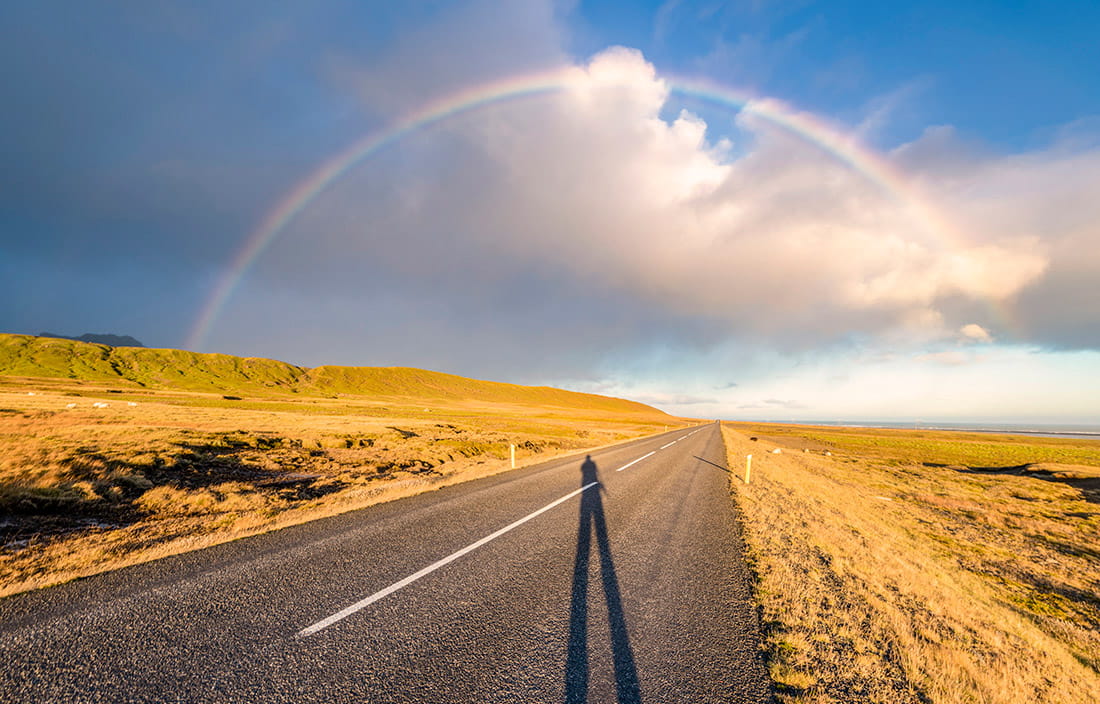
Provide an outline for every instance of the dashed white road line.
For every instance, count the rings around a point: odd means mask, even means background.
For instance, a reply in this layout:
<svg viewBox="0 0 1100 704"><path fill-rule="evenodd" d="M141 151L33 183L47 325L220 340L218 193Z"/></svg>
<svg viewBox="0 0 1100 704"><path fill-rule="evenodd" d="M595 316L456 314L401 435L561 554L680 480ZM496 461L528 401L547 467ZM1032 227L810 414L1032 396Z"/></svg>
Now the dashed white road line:
<svg viewBox="0 0 1100 704"><path fill-rule="evenodd" d="M517 527L592 487L597 486L600 482L592 482L562 497L493 533L469 545L350 606L298 632L295 636L299 638L309 636L353 614L375 602L397 591Z"/></svg>
<svg viewBox="0 0 1100 704"><path fill-rule="evenodd" d="M424 568L393 584L298 632L295 637L301 638L314 634L353 614L375 602L397 591L519 526L590 488L600 483L592 482L556 500L532 513ZM657 451L652 451L616 469L620 472L655 454ZM660 447L665 449L684 437Z"/></svg>
<svg viewBox="0 0 1100 704"><path fill-rule="evenodd" d="M618 472L622 471L647 458L657 453L653 451L645 455L636 459L625 465L615 470Z"/></svg>

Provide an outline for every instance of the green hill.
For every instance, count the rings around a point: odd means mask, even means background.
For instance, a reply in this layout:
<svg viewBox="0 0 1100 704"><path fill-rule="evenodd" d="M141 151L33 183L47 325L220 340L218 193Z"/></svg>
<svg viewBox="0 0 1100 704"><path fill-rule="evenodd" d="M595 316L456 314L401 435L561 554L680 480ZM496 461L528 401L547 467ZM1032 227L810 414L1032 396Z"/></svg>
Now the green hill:
<svg viewBox="0 0 1100 704"><path fill-rule="evenodd" d="M110 346L63 339L0 333L0 375L69 379L145 388L272 396L288 394L325 396L334 394L411 399L504 403L639 415L666 415L655 408L628 400L545 387L534 387L471 379L450 374L403 367L359 367L323 366L310 369L274 360L176 350Z"/></svg>

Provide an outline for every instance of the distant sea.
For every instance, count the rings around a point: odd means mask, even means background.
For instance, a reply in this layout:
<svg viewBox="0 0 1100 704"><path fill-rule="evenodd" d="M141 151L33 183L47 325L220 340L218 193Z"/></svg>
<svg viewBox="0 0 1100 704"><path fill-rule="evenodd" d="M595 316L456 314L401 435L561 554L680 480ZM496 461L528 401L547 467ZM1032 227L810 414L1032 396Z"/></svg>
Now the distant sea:
<svg viewBox="0 0 1100 704"><path fill-rule="evenodd" d="M888 428L974 432L1028 435L1043 437L1057 437L1100 440L1100 425L1046 424L978 423L917 421L904 422L894 421L837 421L833 420L763 421L758 422L784 423L806 425L821 425L843 427Z"/></svg>

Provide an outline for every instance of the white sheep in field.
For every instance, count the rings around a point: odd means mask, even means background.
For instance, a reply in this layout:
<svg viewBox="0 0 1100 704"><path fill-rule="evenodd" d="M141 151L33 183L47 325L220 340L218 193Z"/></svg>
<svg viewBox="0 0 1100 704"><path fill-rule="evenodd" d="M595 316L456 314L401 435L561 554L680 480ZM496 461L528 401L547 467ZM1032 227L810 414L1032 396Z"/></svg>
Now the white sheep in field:
<svg viewBox="0 0 1100 704"><path fill-rule="evenodd" d="M106 408L110 405L109 404L105 402L95 402L91 405L95 408Z"/></svg>
<svg viewBox="0 0 1100 704"><path fill-rule="evenodd" d="M30 396L35 396L36 394L35 392L31 391L32 392L27 392L27 395Z"/></svg>
<svg viewBox="0 0 1100 704"><path fill-rule="evenodd" d="M65 405L69 409L76 408L77 404L75 403L69 403Z"/></svg>
<svg viewBox="0 0 1100 704"><path fill-rule="evenodd" d="M127 406L128 405L130 407L136 407L138 404L135 402L128 402Z"/></svg>

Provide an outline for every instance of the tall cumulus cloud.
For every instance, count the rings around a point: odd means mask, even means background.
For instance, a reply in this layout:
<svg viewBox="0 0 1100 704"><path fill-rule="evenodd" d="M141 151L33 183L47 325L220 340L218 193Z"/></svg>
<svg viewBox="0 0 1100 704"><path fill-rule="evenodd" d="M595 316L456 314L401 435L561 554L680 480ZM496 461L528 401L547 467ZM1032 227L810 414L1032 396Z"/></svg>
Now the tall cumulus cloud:
<svg viewBox="0 0 1100 704"><path fill-rule="evenodd" d="M667 120L670 86L638 51L613 47L568 70L562 92L493 105L445 122L408 139L401 148L417 168L391 172L381 186L382 165L364 164L312 205L281 252L288 263L340 253L380 271L416 277L420 286L439 295L507 299L521 282L507 272L537 274L551 300L559 289L570 306L586 296L633 301L623 315L706 321L711 340L729 336L802 350L858 338L917 341L957 339L960 328L981 329L996 340L1091 346L1100 342L1076 331L1076 323L1096 319L1099 302L1084 301L1064 325L1048 315L1066 289L1084 289L1088 273L1098 271L1096 203L1087 198L1088 184L1100 184L1100 154L1051 150L1017 158L974 153L960 165L958 155L964 148L949 131L936 130L882 158L907 175L904 188L885 185L751 109L737 115L738 144L708 138L708 125L687 111Z"/></svg>

